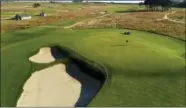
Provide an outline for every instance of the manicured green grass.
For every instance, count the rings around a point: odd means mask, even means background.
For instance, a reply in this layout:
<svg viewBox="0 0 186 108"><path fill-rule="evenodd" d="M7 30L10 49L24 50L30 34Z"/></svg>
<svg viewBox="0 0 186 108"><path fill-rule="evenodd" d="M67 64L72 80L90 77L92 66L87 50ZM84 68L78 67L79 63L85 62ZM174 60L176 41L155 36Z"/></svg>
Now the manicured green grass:
<svg viewBox="0 0 186 108"><path fill-rule="evenodd" d="M117 13L117 11L126 11L131 9L136 10L142 9L146 8L143 6L139 7L138 5L126 5L120 4L116 4L114 5L110 5L112 6L108 8L107 11L111 13Z"/></svg>
<svg viewBox="0 0 186 108"><path fill-rule="evenodd" d="M62 27L60 26L66 26L71 25L75 23L77 23L73 20L59 20L59 21L48 25L58 26Z"/></svg>
<svg viewBox="0 0 186 108"><path fill-rule="evenodd" d="M183 58L185 42L167 37L155 34L131 30L131 35L127 36L121 35L126 30L116 29L91 29L77 30L49 28L31 28L29 29L6 33L2 34L1 49L1 106L15 106L23 85L26 80L32 72L31 65L28 59L35 51L39 50L39 48L53 44L64 46L68 47L78 52L91 60L104 64L108 71L109 76L108 83L106 83L98 94L88 106L185 106L185 59ZM129 42L125 43L127 39Z"/></svg>

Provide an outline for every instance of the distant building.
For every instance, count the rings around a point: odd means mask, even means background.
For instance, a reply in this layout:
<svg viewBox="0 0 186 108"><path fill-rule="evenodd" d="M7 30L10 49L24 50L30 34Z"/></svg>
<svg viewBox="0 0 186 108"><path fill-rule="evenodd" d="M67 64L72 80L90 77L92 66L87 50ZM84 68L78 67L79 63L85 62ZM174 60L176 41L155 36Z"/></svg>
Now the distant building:
<svg viewBox="0 0 186 108"><path fill-rule="evenodd" d="M16 20L28 20L32 18L30 15L26 14L21 14L23 15L16 14L14 18Z"/></svg>

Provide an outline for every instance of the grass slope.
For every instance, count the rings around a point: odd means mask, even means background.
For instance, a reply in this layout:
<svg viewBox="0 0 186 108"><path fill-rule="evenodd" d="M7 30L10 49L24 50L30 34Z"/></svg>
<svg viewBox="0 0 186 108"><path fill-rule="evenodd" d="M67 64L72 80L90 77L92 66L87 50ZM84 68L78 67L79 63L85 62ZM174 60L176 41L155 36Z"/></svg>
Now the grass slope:
<svg viewBox="0 0 186 108"><path fill-rule="evenodd" d="M84 56L92 60L103 63L107 68L109 76L109 81L102 89L89 105L90 106L185 106L185 59L183 58L185 42L155 34L131 30L131 36L123 36L121 33L125 30L119 29L96 29L74 30L67 29L47 28L31 28L29 29L16 31L3 34L1 44L2 47L1 52L1 102L1 106L15 106L17 100L21 92L21 88L26 80L32 72L31 65L27 58L40 48L47 45L56 44L68 47L78 52ZM125 40L129 40L130 41L126 44Z"/></svg>

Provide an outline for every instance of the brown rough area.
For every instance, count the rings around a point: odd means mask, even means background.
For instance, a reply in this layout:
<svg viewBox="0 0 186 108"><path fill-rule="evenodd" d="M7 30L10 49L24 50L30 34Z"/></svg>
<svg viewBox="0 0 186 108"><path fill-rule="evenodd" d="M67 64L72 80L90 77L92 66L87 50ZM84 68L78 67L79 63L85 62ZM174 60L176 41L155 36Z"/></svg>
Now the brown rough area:
<svg viewBox="0 0 186 108"><path fill-rule="evenodd" d="M185 40L185 30L186 30L184 25L168 21L157 21L156 19L160 18L164 16L165 12L136 12L132 13L127 13L111 15L103 18L98 19L94 24L87 24L86 22L83 24L75 26L74 28L78 29L83 28L119 28L124 29L122 28L131 29L140 30L152 32L158 33L166 35L184 40ZM86 21L89 22L91 21Z"/></svg>

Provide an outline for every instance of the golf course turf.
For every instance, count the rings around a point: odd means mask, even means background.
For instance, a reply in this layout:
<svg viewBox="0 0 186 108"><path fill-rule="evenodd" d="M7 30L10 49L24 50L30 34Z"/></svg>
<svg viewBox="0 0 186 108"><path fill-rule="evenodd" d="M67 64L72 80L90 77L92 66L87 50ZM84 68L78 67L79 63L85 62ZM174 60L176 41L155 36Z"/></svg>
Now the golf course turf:
<svg viewBox="0 0 186 108"><path fill-rule="evenodd" d="M115 29L90 29L78 30L55 28L32 28L5 33L2 34L1 47L1 106L15 106L18 99L22 91L23 85L32 72L36 71L38 69L32 67L28 58L41 48L46 46L55 45L71 49L86 58L95 62L103 64L108 73L107 80L99 92L89 104L88 106L185 106L185 59L183 56L185 53L185 41L183 41L151 33L133 30ZM122 34L125 31L130 31L132 34L127 36ZM129 43L125 43L127 39Z"/></svg>

